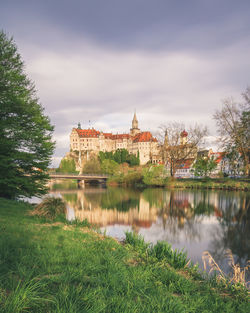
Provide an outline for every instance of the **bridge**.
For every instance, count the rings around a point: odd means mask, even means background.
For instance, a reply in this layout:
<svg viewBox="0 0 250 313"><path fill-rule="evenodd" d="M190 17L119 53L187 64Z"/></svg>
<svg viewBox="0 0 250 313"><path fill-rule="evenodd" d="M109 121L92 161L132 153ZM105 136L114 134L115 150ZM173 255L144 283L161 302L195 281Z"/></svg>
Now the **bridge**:
<svg viewBox="0 0 250 313"><path fill-rule="evenodd" d="M106 183L107 178L108 180L108 175L98 174L81 174L63 173L49 173L50 180L51 179L66 179L77 180L78 186L79 187L83 187L85 182L93 181L97 181L101 183L105 182Z"/></svg>

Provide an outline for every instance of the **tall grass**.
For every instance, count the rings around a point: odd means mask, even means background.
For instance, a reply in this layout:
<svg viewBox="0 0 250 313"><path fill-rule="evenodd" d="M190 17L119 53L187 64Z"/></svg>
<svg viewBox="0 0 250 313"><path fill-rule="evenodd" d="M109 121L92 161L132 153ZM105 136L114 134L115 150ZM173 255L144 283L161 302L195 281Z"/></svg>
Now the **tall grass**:
<svg viewBox="0 0 250 313"><path fill-rule="evenodd" d="M158 260L159 261L165 260L166 261L172 266L177 269L184 268L190 262L187 258L187 254L185 252L177 250L177 249L174 250L168 242L162 241L158 241L156 245L149 244L144 241L143 237L135 233L127 232L126 233L126 237L125 242L133 246L139 251L143 253L152 258L154 258Z"/></svg>
<svg viewBox="0 0 250 313"><path fill-rule="evenodd" d="M66 213L66 204L61 198L57 198L48 196L49 197L44 198L42 202L35 207L31 214L43 217L50 219L53 219L58 216L62 215Z"/></svg>
<svg viewBox="0 0 250 313"><path fill-rule="evenodd" d="M225 253L225 257L227 258L229 266L231 267L232 271L228 275L225 273L223 271L219 266L212 256L208 251L204 251L202 257L203 262L204 266L204 270L207 271L209 266L209 269L210 267L209 273L216 272L217 274L217 278L220 280L224 280L222 281L227 282L235 284L239 284L247 288L248 288L250 282L246 280L246 273L250 268L250 260L248 260L245 267L241 268L239 264L235 264L234 258L231 250L227 249Z"/></svg>
<svg viewBox="0 0 250 313"><path fill-rule="evenodd" d="M39 305L45 304L52 301L51 299L45 297L45 292L40 290L45 290L45 284L32 278L32 280L22 282L21 279L18 283L15 289L7 296L7 294L2 294L2 297L0 299L0 305L3 304L1 312L8 313L30 312L31 306L33 309L37 308L38 312ZM1 305L0 308L1 310Z"/></svg>

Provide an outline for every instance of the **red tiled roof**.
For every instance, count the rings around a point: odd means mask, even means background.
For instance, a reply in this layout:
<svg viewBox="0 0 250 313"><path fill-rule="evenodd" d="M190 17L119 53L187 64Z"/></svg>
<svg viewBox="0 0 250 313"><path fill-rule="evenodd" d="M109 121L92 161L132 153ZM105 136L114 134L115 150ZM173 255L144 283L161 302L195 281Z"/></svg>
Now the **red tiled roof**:
<svg viewBox="0 0 250 313"><path fill-rule="evenodd" d="M214 161L218 164L219 164L225 155L225 152L214 152L209 155L211 156L215 156L216 158Z"/></svg>
<svg viewBox="0 0 250 313"><path fill-rule="evenodd" d="M129 139L130 137L130 135L128 134L115 134L117 135L112 135L112 139L114 140L119 139Z"/></svg>
<svg viewBox="0 0 250 313"><path fill-rule="evenodd" d="M101 132L94 130L96 129L91 128L93 129L80 129L76 128L75 130L76 130L80 138L81 137L85 137L90 138L99 137L100 133Z"/></svg>
<svg viewBox="0 0 250 313"><path fill-rule="evenodd" d="M189 169L194 161L194 159L187 159L183 161L177 161L176 169Z"/></svg>
<svg viewBox="0 0 250 313"><path fill-rule="evenodd" d="M90 129L81 129L75 128L80 138L81 137L92 138L97 137L101 134L100 131L95 130L94 128ZM148 142L150 141L157 142L157 139L153 137L151 133L149 132L142 132L136 135L137 136L132 137L133 142ZM103 133L104 137L107 139L118 140L129 139L131 136L128 134L118 134L114 135L111 133Z"/></svg>
<svg viewBox="0 0 250 313"><path fill-rule="evenodd" d="M112 133L103 133L104 137L107 139L112 139L112 135L113 137Z"/></svg>
<svg viewBox="0 0 250 313"><path fill-rule="evenodd" d="M149 141L157 142L157 139L153 137L151 133L149 132L142 132L134 136L133 141L134 142L151 142Z"/></svg>

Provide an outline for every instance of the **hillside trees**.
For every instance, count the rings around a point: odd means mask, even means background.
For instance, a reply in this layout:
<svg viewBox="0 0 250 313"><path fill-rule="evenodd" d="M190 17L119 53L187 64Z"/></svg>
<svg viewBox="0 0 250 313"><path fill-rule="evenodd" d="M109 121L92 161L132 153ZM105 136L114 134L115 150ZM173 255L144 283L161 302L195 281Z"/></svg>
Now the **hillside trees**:
<svg viewBox="0 0 250 313"><path fill-rule="evenodd" d="M63 158L60 163L59 167L56 171L56 172L63 173L78 173L78 171L76 171L76 169L75 160L73 159L67 159Z"/></svg>
<svg viewBox="0 0 250 313"><path fill-rule="evenodd" d="M48 178L46 171L53 152L54 144L51 139L53 128L48 117L44 115L44 111L36 95L35 88L33 84L25 74L23 61L12 38L9 39L3 31L0 31L0 196L10 198L16 198L20 196L25 196L30 197L34 195L40 195L46 193L45 183Z"/></svg>
<svg viewBox="0 0 250 313"><path fill-rule="evenodd" d="M218 128L219 136L219 140L220 144L224 151L231 155L235 155L240 154L244 162L244 171L246 175L249 175L249 168L250 146L250 89L249 86L243 94L244 103L242 104L236 102L233 98L229 98L224 100L221 109L216 111L214 115L215 120Z"/></svg>
<svg viewBox="0 0 250 313"><path fill-rule="evenodd" d="M99 159L102 163L105 159L112 160L119 164L126 163L127 163L132 166L135 166L140 164L139 152L138 151L137 155L131 154L130 155L127 149L118 149L114 152L104 152L100 151L99 154Z"/></svg>

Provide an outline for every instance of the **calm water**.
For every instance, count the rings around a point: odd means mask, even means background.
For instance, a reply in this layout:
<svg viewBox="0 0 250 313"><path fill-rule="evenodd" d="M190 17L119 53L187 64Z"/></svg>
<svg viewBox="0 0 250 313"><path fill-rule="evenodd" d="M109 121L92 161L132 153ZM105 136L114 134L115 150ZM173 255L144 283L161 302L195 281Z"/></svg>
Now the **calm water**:
<svg viewBox="0 0 250 313"><path fill-rule="evenodd" d="M184 249L193 262L202 264L201 258L203 251L208 250L219 264L225 269L225 259L223 255L226 249L231 248L236 261L243 267L250 258L250 192L216 191L203 191L169 190L158 188L150 188L142 190L119 188L110 188L86 187L88 188L75 190L65 189L50 191L54 195L61 195L68 205L68 219L77 218L81 220L87 219L91 223L98 225L108 235L115 237L120 240L124 238L126 231L134 231L143 236L146 241L155 243L159 240L165 240L172 244L173 248ZM58 185L61 189L64 185Z"/></svg>

